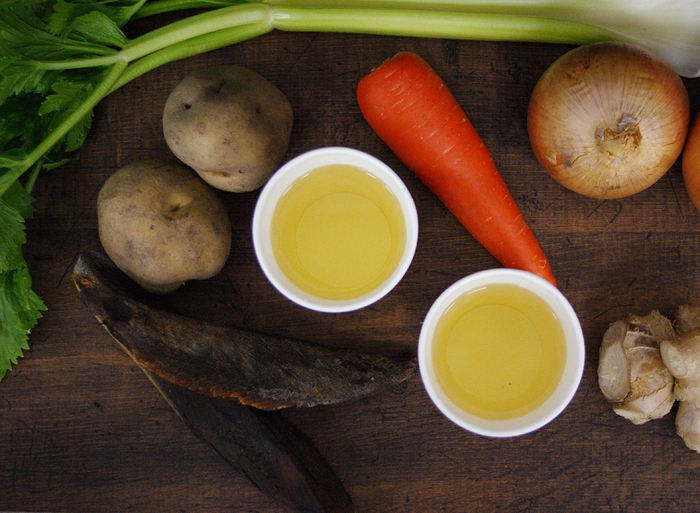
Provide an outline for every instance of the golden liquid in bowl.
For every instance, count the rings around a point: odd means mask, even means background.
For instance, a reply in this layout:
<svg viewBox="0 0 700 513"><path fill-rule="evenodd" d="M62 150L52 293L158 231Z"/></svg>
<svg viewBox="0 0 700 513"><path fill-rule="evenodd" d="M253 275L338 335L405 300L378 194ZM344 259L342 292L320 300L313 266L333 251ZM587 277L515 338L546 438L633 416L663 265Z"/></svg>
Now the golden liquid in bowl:
<svg viewBox="0 0 700 513"><path fill-rule="evenodd" d="M452 402L465 412L488 420L507 420L527 414L541 405L552 395L563 375L566 357L565 333L550 305L533 293L516 285L496 284L478 289L460 297L446 310L436 325L432 350L433 365L439 386Z"/></svg>
<svg viewBox="0 0 700 513"><path fill-rule="evenodd" d="M382 181L366 171L355 166L339 164L319 167L294 182L282 195L273 214L271 226L271 239L274 256L282 271L293 284L308 294L328 300L344 300L358 298L376 289L390 277L399 264L406 245L406 225L399 200Z"/></svg>

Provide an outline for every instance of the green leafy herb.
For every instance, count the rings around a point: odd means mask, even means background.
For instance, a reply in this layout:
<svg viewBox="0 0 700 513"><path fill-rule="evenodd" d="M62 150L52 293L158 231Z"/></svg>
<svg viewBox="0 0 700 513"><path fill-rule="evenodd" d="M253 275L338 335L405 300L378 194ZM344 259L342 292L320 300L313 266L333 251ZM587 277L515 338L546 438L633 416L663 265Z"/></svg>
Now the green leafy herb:
<svg viewBox="0 0 700 513"><path fill-rule="evenodd" d="M0 201L0 342L0 376L0 380L23 353L23 351L29 349L28 334L46 308L40 298L33 292L30 273L22 253L22 248L26 241L24 230L24 221L31 216L33 210L31 205L32 199L17 182L8 190Z"/></svg>
<svg viewBox="0 0 700 513"><path fill-rule="evenodd" d="M615 39L631 41L657 52L686 77L700 74L700 32L696 27L700 12L698 0L616 0L342 0L108 0L0 0L0 274L0 379L27 347L27 335L45 307L31 289L31 280L22 253L30 192L40 169L49 170L77 158L91 125L93 109L106 95L139 76L163 64L256 37L274 29L292 31L320 31L445 38L554 42L576 44ZM134 39L129 40L120 29L132 19L171 11L196 9L195 13ZM21 186L19 180L31 169L30 177Z"/></svg>

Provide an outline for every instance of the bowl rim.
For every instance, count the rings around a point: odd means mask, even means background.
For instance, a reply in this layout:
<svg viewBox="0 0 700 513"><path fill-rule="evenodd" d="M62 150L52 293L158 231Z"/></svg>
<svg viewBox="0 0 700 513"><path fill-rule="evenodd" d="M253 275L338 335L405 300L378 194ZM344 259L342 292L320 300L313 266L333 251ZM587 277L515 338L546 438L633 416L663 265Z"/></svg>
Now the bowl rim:
<svg viewBox="0 0 700 513"><path fill-rule="evenodd" d="M275 172L264 186L258 198L253 212L252 235L254 249L258 263L269 282L285 297L299 305L312 310L328 313L340 313L354 311L373 304L391 292L404 277L413 260L417 248L419 228L417 210L410 192L398 174L380 159L358 149L340 146L328 146L307 151L288 161ZM373 175L387 185L399 201L406 226L406 242L400 262L388 279L375 289L357 298L340 300L333 300L318 298L300 289L285 277L274 258L270 240L270 226L277 201L292 183L315 169L332 164L346 164L358 167Z"/></svg>
<svg viewBox="0 0 700 513"><path fill-rule="evenodd" d="M425 317L419 336L418 347L418 362L420 377L431 400L446 417L461 428L482 436L497 438L520 436L537 430L554 420L571 402L579 387L583 375L585 360L585 340L577 314L568 300L559 289L546 280L529 272L515 269L504 268L479 271L469 275L452 284L435 300ZM567 352L563 375L557 387L549 398L541 405L532 411L513 419L499 420L484 419L463 411L454 404L438 386L431 359L432 339L437 322L447 307L463 294L491 284L509 284L521 287L534 293L543 299L551 306L561 323L565 333Z"/></svg>

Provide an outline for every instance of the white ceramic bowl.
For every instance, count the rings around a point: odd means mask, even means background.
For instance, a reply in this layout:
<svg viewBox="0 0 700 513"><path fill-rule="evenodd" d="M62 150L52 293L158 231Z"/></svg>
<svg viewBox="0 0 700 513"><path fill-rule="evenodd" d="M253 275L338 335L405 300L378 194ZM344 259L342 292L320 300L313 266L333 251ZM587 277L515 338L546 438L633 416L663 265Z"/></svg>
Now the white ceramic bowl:
<svg viewBox="0 0 700 513"><path fill-rule="evenodd" d="M434 303L427 314L420 333L418 349L418 359L421 378L430 398L442 413L457 425L469 431L483 436L497 438L518 436L537 430L550 422L564 410L577 391L583 372L585 356L585 343L579 320L572 306L559 290L549 282L529 272L511 269L493 269L472 274L458 281L444 291ZM560 322L564 332L566 351L563 375L553 392L539 407L519 417L505 420L496 420L481 418L464 411L452 402L439 385L431 357L435 330L438 322L445 311L458 298L467 293L492 284L503 284L516 285L536 294L547 302Z"/></svg>
<svg viewBox="0 0 700 513"><path fill-rule="evenodd" d="M304 307L321 312L336 313L352 311L365 307L379 300L391 291L401 280L411 264L416 248L418 236L418 219L415 205L408 189L395 172L380 160L368 154L355 149L340 147L327 147L309 151L289 161L274 173L261 192L254 211L252 228L253 244L259 264L268 279L277 290L289 299ZM271 226L274 212L278 201L294 182L317 168L335 164L351 165L362 169L379 179L390 189L398 200L405 220L406 238L402 256L398 265L388 279L370 292L359 297L351 299L333 300L316 297L302 290L289 280L282 271L275 258L271 240Z"/></svg>

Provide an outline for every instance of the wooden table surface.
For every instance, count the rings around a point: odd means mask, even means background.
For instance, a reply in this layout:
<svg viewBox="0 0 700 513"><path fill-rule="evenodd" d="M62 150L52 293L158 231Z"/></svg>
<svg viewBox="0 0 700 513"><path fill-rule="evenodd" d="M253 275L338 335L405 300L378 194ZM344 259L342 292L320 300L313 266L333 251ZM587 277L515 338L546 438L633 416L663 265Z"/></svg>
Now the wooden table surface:
<svg viewBox="0 0 700 513"><path fill-rule="evenodd" d="M0 384L0 510L21 511L104 512L279 512L283 510L197 437L177 417L141 371L121 351L80 300L70 276L79 251L99 247L95 202L102 182L121 165L140 158L171 158L161 132L161 112L169 92L187 73L202 66L231 63L253 68L287 94L296 117L287 159L318 146L340 145L361 149L384 160L404 179L418 206L420 234L416 257L404 280L387 298L359 312L331 315L307 311L282 298L261 275L251 248L250 224L257 193L221 194L234 225L232 253L221 274L206 282L188 284L166 300L172 310L199 319L331 344L374 350L415 349L421 323L434 298L460 277L499 265L376 136L360 115L354 96L357 81L386 58L403 49L419 52L443 77L485 141L523 213L548 256L561 289L579 314L586 340L586 365L580 389L567 409L553 422L533 434L511 439L486 439L461 430L442 416L428 398L418 377L369 397L336 406L284 411L314 442L344 483L359 512L686 512L697 511L700 455L686 448L675 432L673 415L637 427L613 413L598 389L596 372L600 340L608 325L628 312L645 313L655 308L670 316L679 304L696 300L700 291L700 216L687 197L678 163L648 191L618 201L591 200L562 188L542 170L531 151L526 130L527 100L538 78L570 46L456 41L332 34L274 32L248 42L165 66L125 86L97 106L92 131L79 161L41 176L35 191L37 213L29 225L25 252L37 291L50 308L30 335L31 350ZM699 80L686 80L694 115L700 101Z"/></svg>

